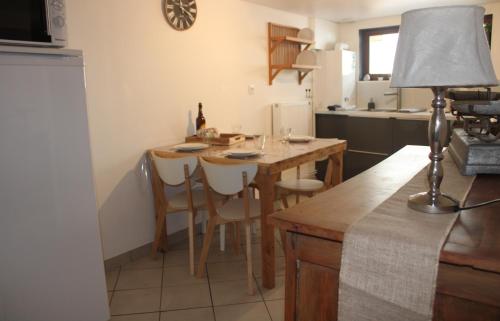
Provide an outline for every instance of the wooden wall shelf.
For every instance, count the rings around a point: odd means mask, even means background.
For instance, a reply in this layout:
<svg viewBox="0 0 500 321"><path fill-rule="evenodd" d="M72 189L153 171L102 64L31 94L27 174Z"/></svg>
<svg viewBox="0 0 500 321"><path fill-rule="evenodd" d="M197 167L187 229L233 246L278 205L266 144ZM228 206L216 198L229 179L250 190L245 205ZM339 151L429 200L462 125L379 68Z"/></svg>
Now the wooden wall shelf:
<svg viewBox="0 0 500 321"><path fill-rule="evenodd" d="M298 28L270 23L268 25L268 42L269 76L269 85L271 85L276 76L283 70L296 70L298 73L298 81L300 85L305 76L319 66L303 65L296 64L297 57L301 51L306 50L315 42L313 40L297 38L300 29Z"/></svg>

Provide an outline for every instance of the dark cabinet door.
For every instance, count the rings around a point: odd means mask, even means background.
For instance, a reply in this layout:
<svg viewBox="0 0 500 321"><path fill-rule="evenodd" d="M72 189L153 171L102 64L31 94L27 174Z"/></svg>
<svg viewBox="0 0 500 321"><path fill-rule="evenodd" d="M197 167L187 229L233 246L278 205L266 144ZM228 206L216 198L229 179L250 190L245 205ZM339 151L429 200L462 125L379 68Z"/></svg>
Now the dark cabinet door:
<svg viewBox="0 0 500 321"><path fill-rule="evenodd" d="M347 140L347 151L344 155L344 180L348 179L364 171L377 164L406 145L428 145L428 120L409 120L390 118L356 117L352 117L345 115L316 114L316 136L319 138L337 138ZM317 178L323 180L326 170L327 161L316 162ZM451 128L453 122L448 122L448 127ZM449 142L449 136L446 144L446 146Z"/></svg>
<svg viewBox="0 0 500 321"><path fill-rule="evenodd" d="M428 126L429 122L426 120L411 120L395 119L393 123L393 149L392 153L396 152L402 148L407 145L416 145L427 146L429 145L428 136ZM448 146L451 138L452 128L455 122L449 121L447 122L448 130L448 136L446 141L445 146Z"/></svg>
<svg viewBox="0 0 500 321"><path fill-rule="evenodd" d="M345 154L344 161L344 180L346 180L357 175L370 168L376 165L387 158L389 155L381 154L377 154L368 152L358 151L352 151L348 150Z"/></svg>
<svg viewBox="0 0 500 321"><path fill-rule="evenodd" d="M334 115L320 114L316 114L316 137L321 138L330 138L347 139L347 126L349 117L346 115Z"/></svg>
<svg viewBox="0 0 500 321"><path fill-rule="evenodd" d="M393 123L393 148L392 153L396 152L402 148L407 145L421 145L425 146L428 145L428 121L420 120L409 120L395 119Z"/></svg>
<svg viewBox="0 0 500 321"><path fill-rule="evenodd" d="M347 128L348 150L355 150L379 153L390 154L392 151L392 123L393 119L383 118L353 117L349 117Z"/></svg>

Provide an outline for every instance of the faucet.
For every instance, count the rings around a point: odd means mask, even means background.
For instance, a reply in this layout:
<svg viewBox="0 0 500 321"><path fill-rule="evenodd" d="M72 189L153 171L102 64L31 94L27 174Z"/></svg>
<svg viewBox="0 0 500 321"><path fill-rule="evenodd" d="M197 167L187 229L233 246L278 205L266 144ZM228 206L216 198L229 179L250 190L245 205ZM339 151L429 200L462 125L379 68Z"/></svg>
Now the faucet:
<svg viewBox="0 0 500 321"><path fill-rule="evenodd" d="M400 88L396 88L398 89L394 92L384 92L384 96L397 96L397 103L396 110L399 112L401 109L402 105L401 100L402 102L402 89Z"/></svg>

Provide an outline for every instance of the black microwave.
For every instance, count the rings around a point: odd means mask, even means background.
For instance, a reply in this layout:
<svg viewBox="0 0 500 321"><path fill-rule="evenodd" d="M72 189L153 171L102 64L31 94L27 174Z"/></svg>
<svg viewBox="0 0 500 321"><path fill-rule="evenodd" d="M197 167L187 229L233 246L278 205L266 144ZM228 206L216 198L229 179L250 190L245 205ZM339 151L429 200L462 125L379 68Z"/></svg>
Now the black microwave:
<svg viewBox="0 0 500 321"><path fill-rule="evenodd" d="M67 42L66 17L65 12L65 4L64 0L0 0L0 44L51 47L64 47Z"/></svg>

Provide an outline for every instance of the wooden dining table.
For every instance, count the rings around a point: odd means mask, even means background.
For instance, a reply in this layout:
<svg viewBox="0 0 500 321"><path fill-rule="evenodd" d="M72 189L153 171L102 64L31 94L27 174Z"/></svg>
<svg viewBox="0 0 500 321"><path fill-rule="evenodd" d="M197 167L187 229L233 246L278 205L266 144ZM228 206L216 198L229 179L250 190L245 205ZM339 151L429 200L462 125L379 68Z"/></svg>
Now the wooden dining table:
<svg viewBox="0 0 500 321"><path fill-rule="evenodd" d="M268 216L274 212L275 190L275 183L280 177L282 172L306 163L324 159L328 161L325 182L327 189L342 182L343 162L343 154L347 146L347 141L336 139L315 139L306 143L291 143L275 138L268 138L261 155L257 157L236 160L230 159L236 162L258 163L258 170L255 180L258 189L262 215L261 220L262 274L263 286L270 289L275 288L275 238L274 227L268 223ZM208 148L193 152L181 152L176 150L173 145L154 148L148 152L150 159L153 152L160 156L164 153L169 154L173 153L193 155L215 160L223 158L227 158L226 151L233 148L244 149L255 149L255 143L251 139L238 144L227 146L212 145ZM162 211L161 204L165 204L164 200L165 196L162 183L153 167L151 180L155 202L155 210L157 214ZM166 226L163 232L166 233Z"/></svg>

